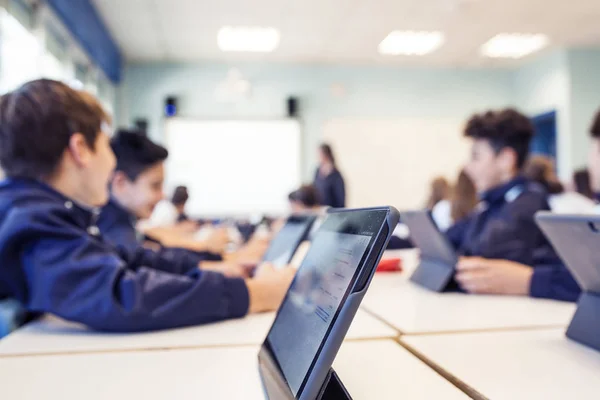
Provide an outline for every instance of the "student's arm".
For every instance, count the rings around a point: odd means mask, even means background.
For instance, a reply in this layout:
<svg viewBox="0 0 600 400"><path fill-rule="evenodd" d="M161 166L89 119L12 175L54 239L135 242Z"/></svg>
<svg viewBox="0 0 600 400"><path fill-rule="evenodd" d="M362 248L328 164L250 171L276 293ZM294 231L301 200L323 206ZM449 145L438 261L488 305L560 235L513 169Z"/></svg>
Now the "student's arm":
<svg viewBox="0 0 600 400"><path fill-rule="evenodd" d="M458 250L462 247L464 238L472 220L474 216L464 218L450 227L445 233L448 239L454 248Z"/></svg>
<svg viewBox="0 0 600 400"><path fill-rule="evenodd" d="M558 263L551 265L546 265L536 266L531 279L530 290L531 297L546 298L567 301L577 301L581 293L581 289L571 274L562 263Z"/></svg>
<svg viewBox="0 0 600 400"><path fill-rule="evenodd" d="M345 199L346 197L344 180L340 174L336 174L335 179L331 188L333 199L334 207L341 208L345 207Z"/></svg>

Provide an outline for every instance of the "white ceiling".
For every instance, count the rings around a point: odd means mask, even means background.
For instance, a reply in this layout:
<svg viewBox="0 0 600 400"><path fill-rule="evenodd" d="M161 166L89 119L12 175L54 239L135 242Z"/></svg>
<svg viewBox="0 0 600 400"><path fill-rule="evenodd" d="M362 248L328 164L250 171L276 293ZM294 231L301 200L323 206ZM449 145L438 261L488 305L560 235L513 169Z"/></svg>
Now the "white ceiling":
<svg viewBox="0 0 600 400"><path fill-rule="evenodd" d="M600 45L600 0L256 0L93 0L128 61L260 60L305 63L392 64L448 66L484 66L507 65L507 61L489 60L479 56L479 46L496 34L502 32L544 33L549 36L553 47L563 47ZM217 29L225 25L273 26L281 31L280 47L272 54L241 54L221 53L216 44ZM382 56L377 53L377 45L391 30L440 30L446 33L446 43L436 52L424 57Z"/></svg>

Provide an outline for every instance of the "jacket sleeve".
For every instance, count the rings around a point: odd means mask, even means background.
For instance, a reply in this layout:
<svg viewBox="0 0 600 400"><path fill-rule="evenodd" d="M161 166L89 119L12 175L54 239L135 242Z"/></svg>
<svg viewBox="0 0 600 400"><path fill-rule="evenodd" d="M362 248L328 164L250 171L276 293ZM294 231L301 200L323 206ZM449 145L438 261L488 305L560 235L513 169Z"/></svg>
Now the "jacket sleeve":
<svg viewBox="0 0 600 400"><path fill-rule="evenodd" d="M456 251L460 250L463 245L464 238L469 227L474 217L475 216L469 216L456 223L449 228L446 232L446 236Z"/></svg>
<svg viewBox="0 0 600 400"><path fill-rule="evenodd" d="M23 265L29 291L28 308L33 311L53 313L65 319L85 324L94 329L119 332L164 329L204 323L243 316L247 313L249 304L248 292L244 280L227 278L221 274L195 269L184 275L178 275L138 265L128 264L113 251L111 247L94 238L64 227L46 227L32 236L24 248Z"/></svg>
<svg viewBox="0 0 600 400"><path fill-rule="evenodd" d="M581 289L570 273L562 263L557 263L550 265L540 265L535 267L530 286L530 293L531 297L546 298L565 301L577 301L581 292Z"/></svg>

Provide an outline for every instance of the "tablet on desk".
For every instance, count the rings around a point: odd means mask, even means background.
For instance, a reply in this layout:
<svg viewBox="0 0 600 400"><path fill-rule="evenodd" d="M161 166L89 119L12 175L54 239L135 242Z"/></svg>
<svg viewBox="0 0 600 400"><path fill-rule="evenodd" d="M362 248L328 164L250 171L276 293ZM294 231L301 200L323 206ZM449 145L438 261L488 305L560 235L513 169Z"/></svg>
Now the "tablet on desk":
<svg viewBox="0 0 600 400"><path fill-rule="evenodd" d="M285 224L273 239L270 244L264 256L262 261L271 263L278 267L282 267L288 265L291 261L299 245L307 238L312 226L316 219L315 215L292 215L287 220Z"/></svg>
<svg viewBox="0 0 600 400"><path fill-rule="evenodd" d="M555 214L548 212L541 212L536 214L536 222L549 240L558 254L572 274L582 290L577 309L567 331L567 336L574 340L600 350L600 216L567 215Z"/></svg>
<svg viewBox="0 0 600 400"><path fill-rule="evenodd" d="M410 231L410 237L415 246L420 250L420 256L421 260L419 265L411 277L412 281L431 290L438 291L443 291L448 285L455 272L455 267L458 261L458 256L452 245L444 233L439 231L429 211L425 210L418 211L402 212L402 221L407 225Z"/></svg>
<svg viewBox="0 0 600 400"><path fill-rule="evenodd" d="M290 287L259 353L259 368L266 396L269 400L290 399L321 399L323 390L345 390L330 367L364 295L399 217L394 208L375 208L352 210L334 210L330 212L313 239L312 244Z"/></svg>

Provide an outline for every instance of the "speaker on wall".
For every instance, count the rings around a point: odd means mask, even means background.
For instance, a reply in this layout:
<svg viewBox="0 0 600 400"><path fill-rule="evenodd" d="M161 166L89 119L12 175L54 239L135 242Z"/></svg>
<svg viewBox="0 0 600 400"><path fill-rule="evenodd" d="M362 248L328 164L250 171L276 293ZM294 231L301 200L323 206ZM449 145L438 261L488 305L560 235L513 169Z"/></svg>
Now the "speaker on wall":
<svg viewBox="0 0 600 400"><path fill-rule="evenodd" d="M289 96L287 100L287 116L290 118L297 118L299 113L299 108L298 110L299 103L298 98L293 96Z"/></svg>
<svg viewBox="0 0 600 400"><path fill-rule="evenodd" d="M177 115L178 111L177 107L178 101L177 97L174 96L170 96L165 99L165 116L168 117L173 117Z"/></svg>

